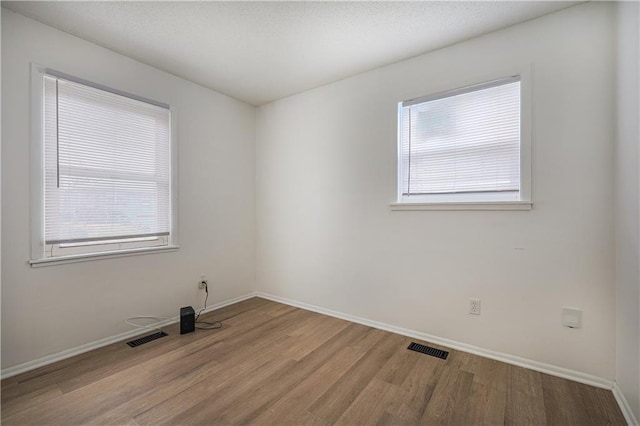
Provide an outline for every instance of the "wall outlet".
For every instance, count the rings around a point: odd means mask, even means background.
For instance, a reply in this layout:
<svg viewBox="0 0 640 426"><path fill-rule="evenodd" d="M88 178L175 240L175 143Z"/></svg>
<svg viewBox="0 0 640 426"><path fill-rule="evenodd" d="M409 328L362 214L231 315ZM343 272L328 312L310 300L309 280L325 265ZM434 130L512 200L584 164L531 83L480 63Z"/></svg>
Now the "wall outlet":
<svg viewBox="0 0 640 426"><path fill-rule="evenodd" d="M202 290L204 290L207 286L208 285L207 280L205 275L201 275L200 279L198 283L198 288Z"/></svg>
<svg viewBox="0 0 640 426"><path fill-rule="evenodd" d="M469 314L480 315L481 307L481 303L480 299L470 298L469 301Z"/></svg>

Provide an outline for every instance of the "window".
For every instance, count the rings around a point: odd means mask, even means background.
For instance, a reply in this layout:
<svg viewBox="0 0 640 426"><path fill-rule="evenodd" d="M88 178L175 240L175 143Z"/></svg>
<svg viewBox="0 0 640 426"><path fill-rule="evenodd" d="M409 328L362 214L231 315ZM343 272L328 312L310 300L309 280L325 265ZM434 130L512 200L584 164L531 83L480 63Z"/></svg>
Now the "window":
<svg viewBox="0 0 640 426"><path fill-rule="evenodd" d="M35 115L40 130L34 136L34 145L40 154L34 161L34 174L38 183L36 204L32 245L32 264L39 261L94 256L98 254L117 254L141 252L175 246L175 196L172 135L172 112L169 106L84 81L55 71L35 69L35 82L34 109L40 109L41 113Z"/></svg>
<svg viewBox="0 0 640 426"><path fill-rule="evenodd" d="M465 206L474 205L486 208L505 206L509 208L530 208L529 189L528 140L523 142L522 103L521 76L513 76L399 103L398 205L417 204L442 206L447 205Z"/></svg>

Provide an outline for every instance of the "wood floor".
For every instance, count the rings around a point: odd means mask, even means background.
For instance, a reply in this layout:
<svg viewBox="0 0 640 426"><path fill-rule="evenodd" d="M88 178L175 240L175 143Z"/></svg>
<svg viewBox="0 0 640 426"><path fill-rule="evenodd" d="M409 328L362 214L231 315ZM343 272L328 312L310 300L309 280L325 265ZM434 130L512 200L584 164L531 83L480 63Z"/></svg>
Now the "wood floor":
<svg viewBox="0 0 640 426"><path fill-rule="evenodd" d="M254 298L208 314L207 319L224 321L222 329L179 335L176 324L164 329L170 336L133 348L121 342L1 381L1 419L3 425L74 425L78 424L151 425L188 425L269 424L273 425L378 424L435 424L470 425L490 424L585 425L626 424L611 392L453 350L446 361L405 349L413 339L261 299Z"/></svg>

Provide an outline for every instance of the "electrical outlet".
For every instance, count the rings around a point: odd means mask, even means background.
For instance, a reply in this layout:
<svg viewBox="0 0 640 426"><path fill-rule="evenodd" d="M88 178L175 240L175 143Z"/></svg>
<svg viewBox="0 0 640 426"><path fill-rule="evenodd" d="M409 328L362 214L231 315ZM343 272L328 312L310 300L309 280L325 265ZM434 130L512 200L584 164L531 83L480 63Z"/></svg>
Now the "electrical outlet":
<svg viewBox="0 0 640 426"><path fill-rule="evenodd" d="M208 284L205 275L201 275L200 279L198 283L198 288L202 290L204 290L207 286Z"/></svg>
<svg viewBox="0 0 640 426"><path fill-rule="evenodd" d="M480 315L481 309L481 303L480 299L470 298L469 301L469 314Z"/></svg>

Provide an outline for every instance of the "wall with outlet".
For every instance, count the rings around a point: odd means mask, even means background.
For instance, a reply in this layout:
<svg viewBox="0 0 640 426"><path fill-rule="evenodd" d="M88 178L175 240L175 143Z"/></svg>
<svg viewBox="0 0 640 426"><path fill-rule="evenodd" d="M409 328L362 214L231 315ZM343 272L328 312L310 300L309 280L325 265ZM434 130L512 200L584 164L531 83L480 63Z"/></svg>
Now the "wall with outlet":
<svg viewBox="0 0 640 426"><path fill-rule="evenodd" d="M632 127L637 100L624 82L638 74L632 66L634 46L619 41L638 34L637 4L626 5L617 18L624 22L615 41L615 4L587 3L260 107L254 108L13 13L2 9L2 192L3 204L1 260L2 369L128 331L122 319L138 315L177 316L179 306L200 307L204 299L203 277L208 283L210 305L256 290L329 309L611 379L616 378L638 416L640 379L638 375L638 197L637 127ZM29 268L29 63L33 61L107 85L176 105L179 116L179 251L38 268ZM522 212L492 211L390 211L396 187L396 102L446 89L460 79L530 67L533 97L533 210ZM629 53L617 67L622 122L614 123L615 50ZM562 307L580 307L580 328L563 327ZM616 170L616 231L613 211L614 163ZM613 145L614 129L618 132L615 162Z"/></svg>
<svg viewBox="0 0 640 426"><path fill-rule="evenodd" d="M255 108L140 63L88 42L3 9L2 14L2 198L4 207L2 219L2 369L131 330L123 320L138 315L177 317L181 306L192 305L197 311L204 300L204 292L196 287L201 274L205 274L208 281L210 305L252 292L255 287ZM179 251L35 268L29 267L29 128L29 62L35 62L86 79L173 105L178 112L178 189Z"/></svg>
<svg viewBox="0 0 640 426"><path fill-rule="evenodd" d="M257 171L258 291L364 318L611 379L615 377L615 294L613 204L614 67L614 4L587 3L265 105L258 109ZM530 66L532 78L533 209L529 211L391 211L389 204L396 199L396 119L398 102L451 88L455 82L513 70ZM576 306L582 311L581 328L562 326L561 307ZM482 300L481 316L469 314L469 298Z"/></svg>

